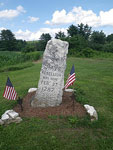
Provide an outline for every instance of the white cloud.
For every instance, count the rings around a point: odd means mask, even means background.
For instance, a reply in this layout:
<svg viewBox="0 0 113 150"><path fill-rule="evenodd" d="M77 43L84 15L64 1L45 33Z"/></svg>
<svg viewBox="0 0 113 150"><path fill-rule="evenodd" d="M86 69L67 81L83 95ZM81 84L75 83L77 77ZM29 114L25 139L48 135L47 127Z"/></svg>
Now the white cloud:
<svg viewBox="0 0 113 150"><path fill-rule="evenodd" d="M29 19L28 22L33 23L33 22L37 22L39 19L40 18L36 17L29 16L28 19Z"/></svg>
<svg viewBox="0 0 113 150"><path fill-rule="evenodd" d="M63 10L59 11L58 10L53 13L53 17L51 21L48 21L48 20L44 23L54 25L65 24L73 22L75 18L74 17L72 12L69 12L67 15L66 12L63 8Z"/></svg>
<svg viewBox="0 0 113 150"><path fill-rule="evenodd" d="M41 28L41 29L35 32L32 32L28 30L23 31L20 29L16 32L14 33L17 40L18 39L22 39L27 41L38 40L39 40L39 39L43 32L44 33L48 33L53 37L54 37L56 32L57 33L60 31L65 32L63 33L67 34L67 30L64 28L59 29L61 28L53 28L55 29L47 28Z"/></svg>
<svg viewBox="0 0 113 150"><path fill-rule="evenodd" d="M6 30L6 28L2 27L0 27L0 33L2 30Z"/></svg>
<svg viewBox="0 0 113 150"><path fill-rule="evenodd" d="M74 22L77 24L83 23L84 24L89 24L87 25L95 27L98 26L100 23L100 17L95 14L92 10L87 10L87 11L82 9L81 7L74 7L72 11L73 14L75 18Z"/></svg>
<svg viewBox="0 0 113 150"><path fill-rule="evenodd" d="M45 24L54 25L69 24L67 23L76 24L81 24L79 23L88 24L90 26L95 27L107 25L109 25L113 26L113 18L112 20L113 13L113 9L111 9L108 11L100 11L98 16L91 10L83 10L82 7L74 7L71 11L67 13L66 10L62 9L64 10L58 11L58 10L54 12L51 20L49 21L48 19L45 23Z"/></svg>
<svg viewBox="0 0 113 150"><path fill-rule="evenodd" d="M108 10L110 11L107 11L103 12L105 11L100 11L100 21L102 26L105 25L112 25L113 27L113 18L112 20L113 14L113 9Z"/></svg>
<svg viewBox="0 0 113 150"><path fill-rule="evenodd" d="M20 4L16 9L16 10L11 9L7 10L8 9L0 11L0 18L7 18L7 19L16 17L22 13L25 13L26 12L22 6Z"/></svg>

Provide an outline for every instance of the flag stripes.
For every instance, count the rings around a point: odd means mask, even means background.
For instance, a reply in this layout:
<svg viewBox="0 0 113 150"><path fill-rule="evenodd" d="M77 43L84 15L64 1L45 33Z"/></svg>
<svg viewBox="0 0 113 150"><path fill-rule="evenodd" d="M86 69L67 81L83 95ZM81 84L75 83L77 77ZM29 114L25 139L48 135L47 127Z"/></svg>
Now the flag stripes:
<svg viewBox="0 0 113 150"><path fill-rule="evenodd" d="M75 73L74 70L75 72L74 66L75 65L73 65L69 76L67 80L64 88L66 89L67 88L71 85L73 84L76 79L75 77Z"/></svg>
<svg viewBox="0 0 113 150"><path fill-rule="evenodd" d="M69 86L73 84L73 82L77 79L75 77L75 73L73 73L73 74L69 76L68 80L67 80L65 85L65 89L69 87Z"/></svg>
<svg viewBox="0 0 113 150"><path fill-rule="evenodd" d="M7 99L12 100L16 100L17 94L9 78L10 77L8 77L6 85L3 96L4 97Z"/></svg>

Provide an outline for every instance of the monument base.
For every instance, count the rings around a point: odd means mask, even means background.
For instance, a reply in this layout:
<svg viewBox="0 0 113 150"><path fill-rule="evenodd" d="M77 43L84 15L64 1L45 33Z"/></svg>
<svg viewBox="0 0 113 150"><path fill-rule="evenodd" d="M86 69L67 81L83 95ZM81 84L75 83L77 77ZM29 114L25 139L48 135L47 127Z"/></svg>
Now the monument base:
<svg viewBox="0 0 113 150"><path fill-rule="evenodd" d="M42 101L44 100L40 101L38 99L34 98L32 98L31 101L31 106L35 108L40 107L44 108L49 107L53 107L58 106L62 103L62 99L61 101L58 101L58 103L54 103L53 105L53 101L51 105L51 103L48 103L48 101Z"/></svg>

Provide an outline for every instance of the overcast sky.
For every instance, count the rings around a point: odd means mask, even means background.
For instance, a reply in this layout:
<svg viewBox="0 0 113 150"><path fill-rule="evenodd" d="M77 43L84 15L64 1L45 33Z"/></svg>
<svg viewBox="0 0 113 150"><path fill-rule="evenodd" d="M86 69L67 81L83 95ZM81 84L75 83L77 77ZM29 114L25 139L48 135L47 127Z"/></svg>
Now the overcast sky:
<svg viewBox="0 0 113 150"><path fill-rule="evenodd" d="M17 39L30 40L38 40L41 34L44 33L50 33L54 38L55 33L61 31L66 33L68 27L73 24L73 25L77 25L81 23L86 24L87 24L92 27L92 31L97 30L95 31L99 31L103 30L104 33L108 35L109 34L113 33L113 0L0 0L0 30L4 29L8 29L12 31L15 35Z"/></svg>

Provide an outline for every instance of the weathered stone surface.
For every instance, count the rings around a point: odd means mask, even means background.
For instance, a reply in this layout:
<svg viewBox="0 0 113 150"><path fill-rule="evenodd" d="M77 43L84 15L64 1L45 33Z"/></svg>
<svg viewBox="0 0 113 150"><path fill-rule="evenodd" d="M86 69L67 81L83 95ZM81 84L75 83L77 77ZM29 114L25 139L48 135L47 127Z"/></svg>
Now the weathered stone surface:
<svg viewBox="0 0 113 150"><path fill-rule="evenodd" d="M41 70L40 75L40 79L38 84L38 88L36 92L35 98L34 99L31 103L31 106L36 107L41 107L54 106L58 106L62 101L62 95L63 91L62 90L64 87L64 74L66 67L66 61L68 50L68 42L62 41L57 39L53 39L53 40L48 41L43 57L43 61Z"/></svg>
<svg viewBox="0 0 113 150"><path fill-rule="evenodd" d="M9 115L8 115L4 113L1 118L3 122L4 121L5 121L9 119Z"/></svg>
<svg viewBox="0 0 113 150"><path fill-rule="evenodd" d="M3 114L7 114L13 112L12 108L11 110L4 111L6 112Z"/></svg>
<svg viewBox="0 0 113 150"><path fill-rule="evenodd" d="M13 112L9 112L8 115L13 119L14 119L20 115L16 112L14 110Z"/></svg>

